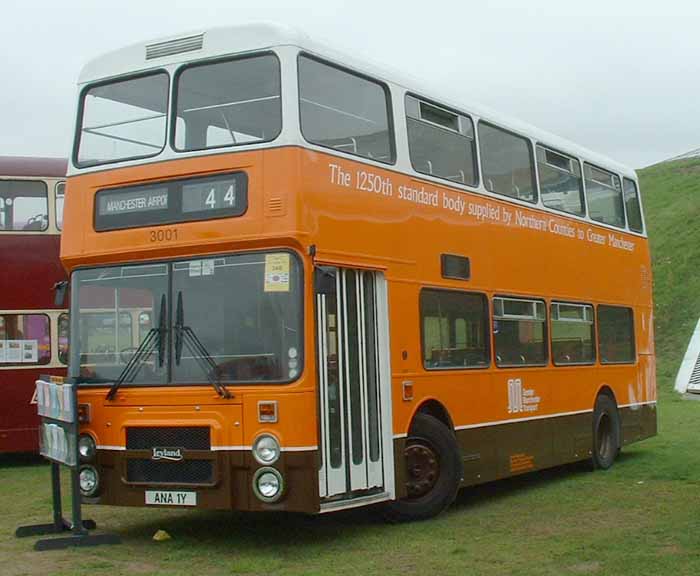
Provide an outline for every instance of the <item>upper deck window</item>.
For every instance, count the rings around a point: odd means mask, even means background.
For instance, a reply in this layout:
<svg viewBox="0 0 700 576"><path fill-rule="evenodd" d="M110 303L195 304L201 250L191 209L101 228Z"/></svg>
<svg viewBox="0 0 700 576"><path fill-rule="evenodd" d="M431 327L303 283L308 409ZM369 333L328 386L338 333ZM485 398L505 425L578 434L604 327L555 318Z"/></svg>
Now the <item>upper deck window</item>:
<svg viewBox="0 0 700 576"><path fill-rule="evenodd" d="M643 225L639 194L636 183L632 180L627 178L623 178L624 194L624 198L626 209L629 229L639 233L643 232Z"/></svg>
<svg viewBox="0 0 700 576"><path fill-rule="evenodd" d="M527 139L487 123L479 122L479 128L480 150L484 185L488 191L533 203L537 201L534 170L531 146Z"/></svg>
<svg viewBox="0 0 700 576"><path fill-rule="evenodd" d="M304 138L309 142L346 153L373 159L380 162L394 163L394 150L389 118L389 94L385 87L377 82L306 56L299 56L299 81L301 128Z"/></svg>
<svg viewBox="0 0 700 576"><path fill-rule="evenodd" d="M621 186L619 177L607 171L585 164L584 172L589 213L590 217L594 220L622 228L625 226L625 219Z"/></svg>
<svg viewBox="0 0 700 576"><path fill-rule="evenodd" d="M410 158L414 169L419 172L473 186L477 183L476 155L473 123L469 117L427 103L407 95L406 100L407 129Z"/></svg>
<svg viewBox="0 0 700 576"><path fill-rule="evenodd" d="M176 78L176 120L174 134L174 146L177 150L186 151L241 145L273 140L281 131L281 97L279 60L272 54L194 65L184 68Z"/></svg>
<svg viewBox="0 0 700 576"><path fill-rule="evenodd" d="M83 92L81 107L80 129L75 154L76 165L83 167L125 160L149 157L160 153L165 145L169 82L168 75L162 71L147 75L96 85Z"/></svg>
<svg viewBox="0 0 700 576"><path fill-rule="evenodd" d="M42 231L48 229L48 193L46 184L42 181L20 180L0 180L0 230L23 231Z"/></svg>
<svg viewBox="0 0 700 576"><path fill-rule="evenodd" d="M540 184L540 193L545 206L580 216L585 216L585 204L581 168L578 160L560 153L537 145L537 162Z"/></svg>

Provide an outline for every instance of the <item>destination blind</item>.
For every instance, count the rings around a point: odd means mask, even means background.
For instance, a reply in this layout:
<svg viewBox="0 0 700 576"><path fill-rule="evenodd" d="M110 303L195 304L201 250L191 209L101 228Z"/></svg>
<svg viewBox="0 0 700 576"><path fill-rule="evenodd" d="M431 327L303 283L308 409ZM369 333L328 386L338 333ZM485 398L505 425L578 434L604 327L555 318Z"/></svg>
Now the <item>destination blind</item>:
<svg viewBox="0 0 700 576"><path fill-rule="evenodd" d="M191 221L240 216L247 211L247 174L243 172L236 172L223 175L174 180L152 184L109 189L98 191L95 200L94 226L96 231L104 231Z"/></svg>

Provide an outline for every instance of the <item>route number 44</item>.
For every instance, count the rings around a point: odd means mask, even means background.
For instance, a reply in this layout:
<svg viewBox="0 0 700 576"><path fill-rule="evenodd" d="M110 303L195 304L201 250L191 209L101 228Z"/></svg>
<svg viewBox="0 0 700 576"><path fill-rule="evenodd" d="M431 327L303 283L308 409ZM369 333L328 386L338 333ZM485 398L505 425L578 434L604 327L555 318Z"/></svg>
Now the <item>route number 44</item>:
<svg viewBox="0 0 700 576"><path fill-rule="evenodd" d="M223 203L231 207L235 205L235 193L233 185L229 185L223 199ZM205 201L205 205L211 209L215 209L217 202L216 188L211 188L209 192Z"/></svg>

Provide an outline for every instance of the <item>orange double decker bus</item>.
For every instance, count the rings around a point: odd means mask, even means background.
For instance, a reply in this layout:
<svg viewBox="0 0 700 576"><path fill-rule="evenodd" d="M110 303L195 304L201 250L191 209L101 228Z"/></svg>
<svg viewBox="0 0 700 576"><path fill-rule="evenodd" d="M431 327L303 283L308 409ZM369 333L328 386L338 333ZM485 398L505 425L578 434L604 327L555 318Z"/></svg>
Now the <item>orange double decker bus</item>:
<svg viewBox="0 0 700 576"><path fill-rule="evenodd" d="M71 274L71 341L69 374L81 387L81 488L85 501L106 504L322 512L382 502L387 514L396 519L426 518L447 508L459 488L586 458L607 469L622 446L656 434L656 402L649 253L635 171L559 138L462 103L335 52L295 32L266 24L214 30L130 47L94 60L82 71L60 258Z"/></svg>

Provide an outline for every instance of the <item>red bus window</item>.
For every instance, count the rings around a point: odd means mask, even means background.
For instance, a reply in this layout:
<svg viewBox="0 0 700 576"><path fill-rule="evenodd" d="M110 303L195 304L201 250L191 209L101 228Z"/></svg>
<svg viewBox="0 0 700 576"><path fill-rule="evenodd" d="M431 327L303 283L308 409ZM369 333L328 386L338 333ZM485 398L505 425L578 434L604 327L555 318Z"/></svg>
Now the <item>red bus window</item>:
<svg viewBox="0 0 700 576"><path fill-rule="evenodd" d="M48 191L45 183L40 181L22 180L0 180L0 230L27 231L42 231L48 228Z"/></svg>
<svg viewBox="0 0 700 576"><path fill-rule="evenodd" d="M62 364L67 365L69 356L69 315L66 313L61 313L58 319L58 359Z"/></svg>
<svg viewBox="0 0 700 576"><path fill-rule="evenodd" d="M0 316L0 365L15 365L34 364L42 365L50 363L51 353L49 319L45 314L6 314Z"/></svg>

